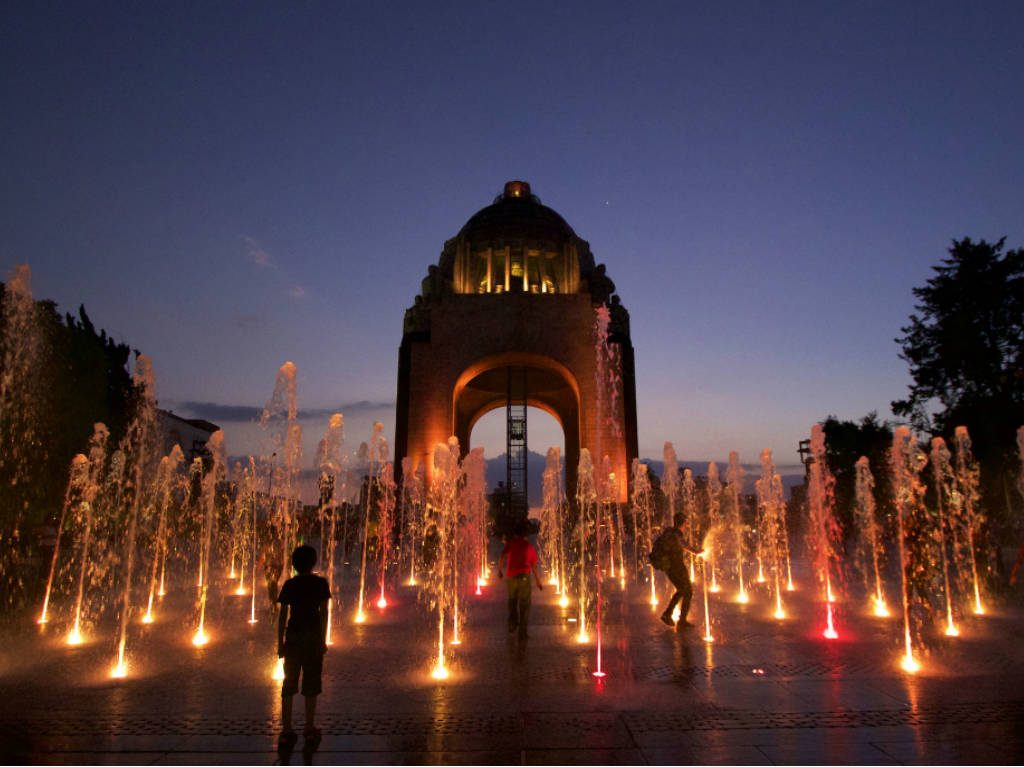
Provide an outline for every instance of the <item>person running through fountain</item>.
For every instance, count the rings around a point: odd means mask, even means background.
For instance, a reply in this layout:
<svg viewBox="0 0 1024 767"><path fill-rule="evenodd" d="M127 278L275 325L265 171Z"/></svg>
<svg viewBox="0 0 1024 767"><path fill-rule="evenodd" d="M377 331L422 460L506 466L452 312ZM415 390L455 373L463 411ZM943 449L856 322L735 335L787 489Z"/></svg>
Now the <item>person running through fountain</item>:
<svg viewBox="0 0 1024 767"><path fill-rule="evenodd" d="M687 619L693 592L688 568L685 558L686 552L701 557L704 552L689 546L682 532L687 518L683 512L676 512L673 517L673 526L665 528L655 541L650 557L652 565L664 572L675 588L675 592L670 600L667 609L659 616L662 622L678 630L683 627L692 625ZM680 616L677 624L672 617L674 609L681 600Z"/></svg>
<svg viewBox="0 0 1024 767"><path fill-rule="evenodd" d="M320 739L320 730L314 726L317 698L322 689L322 673L323 657L327 650L326 639L330 590L326 579L312 572L317 560L317 552L311 545L301 545L292 553L292 565L298 574L284 582L277 600L281 607L278 623L278 657L284 658L284 679L282 687L282 730L279 740L279 747L286 748L294 747L297 737L292 727L292 698L299 690L299 679L301 671L301 691L305 701L305 720L304 735L308 742Z"/></svg>
<svg viewBox="0 0 1024 767"><path fill-rule="evenodd" d="M502 579L503 573L507 573L508 603L508 630L510 634L518 631L519 640L528 639L528 619L531 602L531 587L529 579L531 572L539 590L543 590L538 568L538 556L534 546L526 539L529 532L529 523L525 518L516 523L512 536L504 545L498 564L498 578Z"/></svg>

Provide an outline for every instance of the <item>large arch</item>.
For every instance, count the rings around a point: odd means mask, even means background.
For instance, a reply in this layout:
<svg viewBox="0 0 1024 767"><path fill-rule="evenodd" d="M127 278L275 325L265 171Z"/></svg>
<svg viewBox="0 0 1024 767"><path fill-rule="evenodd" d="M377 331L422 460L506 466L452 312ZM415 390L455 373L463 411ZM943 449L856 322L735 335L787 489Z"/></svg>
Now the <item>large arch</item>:
<svg viewBox="0 0 1024 767"><path fill-rule="evenodd" d="M518 373L524 371L529 383L525 399L527 406L539 408L552 415L562 428L565 443L564 456L567 492L575 487L581 440L582 408L579 383L571 371L563 364L549 356L528 352L506 352L485 357L468 366L458 377L452 392L452 434L458 438L464 452L470 448L470 436L474 425L483 415L496 408L505 406L508 397L503 384L510 368Z"/></svg>

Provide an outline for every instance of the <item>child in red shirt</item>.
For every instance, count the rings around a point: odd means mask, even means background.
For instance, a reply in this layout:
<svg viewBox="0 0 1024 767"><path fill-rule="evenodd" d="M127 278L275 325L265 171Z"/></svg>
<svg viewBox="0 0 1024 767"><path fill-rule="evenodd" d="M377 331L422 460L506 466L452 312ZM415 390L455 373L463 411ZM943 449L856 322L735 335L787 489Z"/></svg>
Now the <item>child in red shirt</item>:
<svg viewBox="0 0 1024 767"><path fill-rule="evenodd" d="M506 542L500 557L498 567L498 578L503 578L503 570L508 574L508 633L518 632L519 641L527 639L528 618L531 602L531 588L529 580L531 572L539 590L543 589L538 570L538 556L535 549L526 538L530 524L525 520L521 520L516 526L512 537Z"/></svg>

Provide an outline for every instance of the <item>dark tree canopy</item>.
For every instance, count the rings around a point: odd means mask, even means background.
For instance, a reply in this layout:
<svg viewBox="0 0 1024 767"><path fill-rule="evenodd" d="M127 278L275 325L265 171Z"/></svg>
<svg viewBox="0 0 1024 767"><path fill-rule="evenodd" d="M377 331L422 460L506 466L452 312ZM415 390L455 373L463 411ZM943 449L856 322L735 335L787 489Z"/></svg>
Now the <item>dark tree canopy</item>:
<svg viewBox="0 0 1024 767"><path fill-rule="evenodd" d="M111 441L114 445L123 434L138 397L127 367L131 351L127 345L117 343L103 331L98 332L81 306L77 318L67 313L62 319L52 301L35 301L34 321L41 334L42 344L28 392L33 420L31 444L25 444L23 434L3 432L3 440L12 440L11 444L0 445L0 449L11 450L15 444L29 452L31 460L19 470L27 476L6 476L7 466L0 470L0 512L6 524L20 508L22 523L29 529L59 515L71 460L75 453L84 452L95 422L104 422L111 431ZM0 352L6 343L19 343L18 339L8 338L0 317ZM0 300L4 293L4 284L0 282Z"/></svg>
<svg viewBox="0 0 1024 767"><path fill-rule="evenodd" d="M991 511L998 506L1009 515L1011 506L1006 474L1015 458L1015 431L1024 421L1024 250L1004 250L1005 238L993 244L967 238L953 242L948 255L923 287L915 288L916 309L898 342L912 378L908 398L892 403L894 413L908 417L917 429L949 438L957 425L967 425L982 467L984 491Z"/></svg>
<svg viewBox="0 0 1024 767"><path fill-rule="evenodd" d="M892 440L892 429L890 423L878 421L877 413L872 412L858 422L842 421L830 414L823 423L826 439L826 458L829 468L836 480L835 493L837 515L845 537L848 541L857 534L854 526L856 483L855 463L864 455L869 459L871 471L875 481L874 497L878 514L882 516L889 504L890 488L888 465L888 455Z"/></svg>

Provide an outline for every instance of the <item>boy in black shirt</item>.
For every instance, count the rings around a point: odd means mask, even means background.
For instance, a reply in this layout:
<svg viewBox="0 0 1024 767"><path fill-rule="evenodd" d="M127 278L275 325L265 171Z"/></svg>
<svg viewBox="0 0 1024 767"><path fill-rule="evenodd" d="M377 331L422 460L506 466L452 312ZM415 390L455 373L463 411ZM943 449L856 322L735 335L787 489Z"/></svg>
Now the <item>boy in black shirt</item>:
<svg viewBox="0 0 1024 767"><path fill-rule="evenodd" d="M305 699L305 737L309 740L320 738L320 730L314 726L317 697L322 690L321 681L323 656L326 651L326 640L328 605L331 596L327 580L311 572L317 560L317 552L312 546L301 545L292 553L292 565L298 574L285 582L276 600L281 606L278 624L278 657L284 658L285 677L282 687L282 730L278 745L293 746L297 738L292 726L292 698L298 692L300 669L302 680L301 691Z"/></svg>

